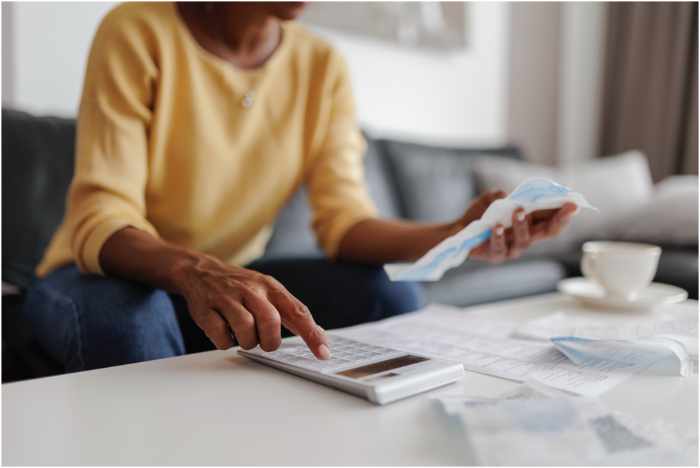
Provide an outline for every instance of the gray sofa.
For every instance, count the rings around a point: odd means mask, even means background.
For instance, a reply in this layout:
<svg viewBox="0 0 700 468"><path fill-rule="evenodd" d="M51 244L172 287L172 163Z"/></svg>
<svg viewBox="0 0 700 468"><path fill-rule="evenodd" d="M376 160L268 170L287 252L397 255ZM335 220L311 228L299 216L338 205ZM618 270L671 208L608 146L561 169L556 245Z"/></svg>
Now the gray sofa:
<svg viewBox="0 0 700 468"><path fill-rule="evenodd" d="M51 235L61 221L68 185L72 176L75 127L74 119L34 116L20 111L3 109L2 114L2 261L2 281L20 287L20 295L3 296L3 382L60 372L48 359L32 336L31 326L22 319L23 292L34 282L33 272ZM480 191L471 169L471 161L480 156L523 157L516 147L488 148L451 148L427 146L373 138L367 134L366 175L370 191L382 215L423 221L445 221L461 215L470 202ZM554 291L559 280L567 276L578 275L578 250L559 257L528 257L496 266L472 261L450 271L440 282L425 284L430 301L464 306ZM322 255L309 228L310 214L304 189L295 194L280 214L266 252L267 257L311 257ZM691 297L697 298L697 245L665 248L656 280L681 286L688 290Z"/></svg>
<svg viewBox="0 0 700 468"><path fill-rule="evenodd" d="M370 193L383 216L429 222L447 221L461 216L469 203L480 191L469 164L477 157L491 156L523 158L517 147L485 148L446 148L377 139L365 134L369 146L365 155L365 172ZM548 258L528 258L522 260L496 265L472 261L447 273L440 282L424 284L430 301L463 306L553 291L558 281L566 276L566 270L559 260ZM301 189L290 201L280 214L266 252L267 257L322 256L309 227L311 216L304 189Z"/></svg>

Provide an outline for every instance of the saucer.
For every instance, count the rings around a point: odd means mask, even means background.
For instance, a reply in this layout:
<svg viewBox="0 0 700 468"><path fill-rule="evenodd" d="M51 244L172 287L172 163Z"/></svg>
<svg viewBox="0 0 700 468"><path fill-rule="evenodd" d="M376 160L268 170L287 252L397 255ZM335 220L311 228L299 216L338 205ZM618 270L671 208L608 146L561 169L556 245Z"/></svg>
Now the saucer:
<svg viewBox="0 0 700 468"><path fill-rule="evenodd" d="M684 289L661 283L653 283L643 290L633 299L608 296L603 288L594 282L583 277L577 277L561 280L558 284L558 291L573 297L586 305L597 307L620 309L649 309L661 305L678 303L687 300L688 294Z"/></svg>

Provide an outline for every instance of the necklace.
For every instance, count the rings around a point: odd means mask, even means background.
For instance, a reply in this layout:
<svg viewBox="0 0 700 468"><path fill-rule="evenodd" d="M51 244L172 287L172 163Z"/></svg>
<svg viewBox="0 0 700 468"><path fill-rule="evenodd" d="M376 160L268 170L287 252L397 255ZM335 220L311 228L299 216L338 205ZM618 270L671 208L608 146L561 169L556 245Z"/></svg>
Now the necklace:
<svg viewBox="0 0 700 468"><path fill-rule="evenodd" d="M239 101L240 106L244 109L250 109L255 103L255 89L250 89L245 91ZM282 29L278 22L277 24L277 35L276 44L273 48L271 53L266 57L264 63L276 52L280 45L282 38ZM215 35L217 36L221 44L226 42L222 40L223 36L221 30L220 26L215 29ZM207 3L205 9L207 16L211 16L214 9L212 3Z"/></svg>
<svg viewBox="0 0 700 468"><path fill-rule="evenodd" d="M253 106L254 102L254 91L250 90L246 92L245 92L242 97L240 101L240 104L242 108L247 109L251 108Z"/></svg>

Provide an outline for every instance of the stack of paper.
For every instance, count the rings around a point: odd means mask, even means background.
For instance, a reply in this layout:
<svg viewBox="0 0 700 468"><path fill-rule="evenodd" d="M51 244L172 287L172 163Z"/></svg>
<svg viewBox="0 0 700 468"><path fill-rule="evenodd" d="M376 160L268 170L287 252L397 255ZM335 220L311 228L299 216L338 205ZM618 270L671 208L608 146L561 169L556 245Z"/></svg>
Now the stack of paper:
<svg viewBox="0 0 700 468"><path fill-rule="evenodd" d="M697 465L697 434L680 434L662 420L643 426L629 416L610 411L600 400L578 396L597 396L634 374L653 365L677 375L688 372L694 357L697 364L697 304L674 307L673 312L663 315L629 315L607 316L563 311L521 325L509 321L485 319L456 308L433 305L419 312L346 329L339 332L358 340L448 360L459 361L469 370L526 383L507 393L495 397L442 396L436 400L451 430L459 429L463 436L458 449L463 451L464 463L498 465Z"/></svg>
<svg viewBox="0 0 700 468"><path fill-rule="evenodd" d="M630 376L655 364L664 356L641 353L635 356L627 356L623 366L619 358L609 360L603 359L589 360L582 366L583 360L574 361L549 341L540 342L509 337L515 330L514 325L501 321L493 321L476 318L458 309L442 306L430 306L423 311L374 323L346 329L342 333L357 340L442 359L461 362L467 370L521 382L528 381L540 382L551 387L582 395L595 396L603 393L626 379Z"/></svg>
<svg viewBox="0 0 700 468"><path fill-rule="evenodd" d="M513 391L495 398L466 398L457 396L438 398L438 403L451 422L461 425L465 436L465 462L489 465L609 465L631 464L658 465L676 465L697 464L697 440L683 438L661 423L650 426L642 426L627 416L612 412L597 400L564 396L523 385Z"/></svg>
<svg viewBox="0 0 700 468"><path fill-rule="evenodd" d="M634 317L619 317L615 320L604 320L593 318L588 314L581 314L575 310L558 312L527 323L513 331L512 337L542 341L552 341L556 347L574 362L582 366L592 366L601 361L616 363L622 367L630 363L662 364L656 368L678 375L698 374L698 323L696 307L676 307L673 315L669 314L654 318Z"/></svg>

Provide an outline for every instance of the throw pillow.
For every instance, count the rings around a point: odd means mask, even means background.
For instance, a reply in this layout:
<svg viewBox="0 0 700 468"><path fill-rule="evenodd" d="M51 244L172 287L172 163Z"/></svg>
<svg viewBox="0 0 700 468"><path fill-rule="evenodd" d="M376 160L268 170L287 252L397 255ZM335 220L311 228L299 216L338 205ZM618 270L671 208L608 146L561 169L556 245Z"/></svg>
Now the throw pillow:
<svg viewBox="0 0 700 468"><path fill-rule="evenodd" d="M698 246L698 176L688 175L686 176L672 176L665 179L656 185L653 195L649 201L637 211L622 219L613 228L614 237L621 240L679 246Z"/></svg>
<svg viewBox="0 0 700 468"><path fill-rule="evenodd" d="M554 180L583 194L591 204L601 211L595 212L589 210L581 211L559 237L538 244L530 250L530 255L541 255L565 253L575 248L585 240L607 238L611 236L610 224L620 219L626 218L649 201L653 190L653 186L648 164L644 155L637 151L629 151L618 155L564 166L559 168L497 158L482 158L474 163L475 173L480 190L501 189L511 191L523 180L533 177L544 177Z"/></svg>

